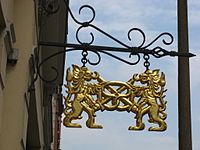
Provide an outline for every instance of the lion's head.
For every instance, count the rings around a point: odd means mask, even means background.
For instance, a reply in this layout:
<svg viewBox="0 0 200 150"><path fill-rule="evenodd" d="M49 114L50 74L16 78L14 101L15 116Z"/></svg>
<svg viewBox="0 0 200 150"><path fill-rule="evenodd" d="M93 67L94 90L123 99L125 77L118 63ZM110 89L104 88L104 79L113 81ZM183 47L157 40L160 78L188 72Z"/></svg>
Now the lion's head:
<svg viewBox="0 0 200 150"><path fill-rule="evenodd" d="M88 67L80 67L76 65L72 65L73 67L73 75L74 79L82 79L87 81L91 81L93 77L93 72L89 71L87 68Z"/></svg>
<svg viewBox="0 0 200 150"><path fill-rule="evenodd" d="M159 69L155 69L157 70L147 70L146 72L139 75L139 79L142 84L146 84L150 85L151 84L156 85L165 86L165 76L163 72L162 72L160 77L159 75Z"/></svg>
<svg viewBox="0 0 200 150"><path fill-rule="evenodd" d="M72 74L69 67L67 70L67 76L66 80L71 82L72 80L74 83L78 82L91 81L93 79L97 79L99 76L100 75L96 72L89 71L87 67L80 67L76 65L72 65L73 69L73 73Z"/></svg>

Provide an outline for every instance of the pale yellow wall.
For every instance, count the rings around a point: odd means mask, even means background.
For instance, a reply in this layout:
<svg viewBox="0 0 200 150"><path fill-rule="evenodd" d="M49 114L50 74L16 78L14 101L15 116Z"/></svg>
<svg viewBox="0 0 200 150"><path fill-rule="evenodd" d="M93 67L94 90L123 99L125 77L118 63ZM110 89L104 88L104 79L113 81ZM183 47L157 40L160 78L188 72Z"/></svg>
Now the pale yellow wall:
<svg viewBox="0 0 200 150"><path fill-rule="evenodd" d="M3 115L4 103L3 90L5 86L6 72L7 53L5 48L4 41L4 37L6 29L0 34L0 134L1 136L2 128ZM1 0L1 3L2 9L4 16L4 20L5 18L7 25L10 20L13 20L13 0Z"/></svg>
<svg viewBox="0 0 200 150"><path fill-rule="evenodd" d="M7 55L7 53L4 46L3 41L3 37L2 35L4 35L4 33L2 33L2 34L0 40L0 134L1 136L2 127L2 123L3 107L4 102L3 97L3 90L5 86L6 69Z"/></svg>
<svg viewBox="0 0 200 150"><path fill-rule="evenodd" d="M0 138L1 136L2 126L2 122L3 108L3 91L1 85L0 86Z"/></svg>
<svg viewBox="0 0 200 150"><path fill-rule="evenodd" d="M30 92L28 92L28 87L30 83L29 63L29 59L33 51L36 46L36 28L35 19L34 4L34 0L0 0L2 6L5 19L7 27L5 29L0 35L0 150L21 150L26 149L28 119L32 118L28 114L28 107L30 96ZM51 133L45 133L45 137L44 134L43 127L49 127L46 129L50 129L50 124L44 124L44 118L50 123L51 116L44 112L43 101L43 83L38 79L35 83L36 111L34 107L34 116L36 112L38 122L37 123L38 128L30 131L35 131L36 129L39 136L39 142L35 140L37 144L41 146L40 150L43 150L44 142L44 138L48 136L47 141L50 145ZM48 41L49 40L64 42L65 26L66 21L65 18L65 11L64 4L60 6L59 13L54 15L46 17L50 24L46 24L44 28L44 40ZM19 49L19 58L16 65L13 66L7 63L7 54L4 43L4 38L5 34L8 29L10 23L14 23L16 38L16 43L14 43L13 47ZM47 66L52 64L56 66L60 74L58 80L55 85L53 84L49 86L52 88L56 87L62 83L62 75L64 63L64 53L62 56L60 55L47 63L46 62ZM55 48L52 48L53 51L49 51L50 48L47 48L43 57L46 57L47 55L55 52ZM55 74L51 72L51 70L46 69L45 74L50 78ZM50 96L47 97L49 98L45 97L46 101L51 100ZM29 137L33 135L30 133ZM47 33L45 32L47 28Z"/></svg>
<svg viewBox="0 0 200 150"><path fill-rule="evenodd" d="M1 0L1 3L4 15L6 22L7 23L9 23L13 21L13 17L14 15L13 11L14 7L14 1L16 0Z"/></svg>
<svg viewBox="0 0 200 150"><path fill-rule="evenodd" d="M23 139L25 145L26 143L26 132L28 120L28 116L27 109L25 101L26 100L24 94L27 93L28 88L29 72L29 68L28 61L33 50L34 45L33 41L35 40L34 34L35 30L34 25L35 27L34 16L34 5L33 0L0 0L3 8L3 12L5 17L6 23L14 23L15 30L16 36L16 42L13 47L19 49L19 58L17 64L14 66L9 65L5 65L6 60L1 59L1 66L5 66L8 68L2 67L0 69L2 73L6 71L5 76L5 89L0 88L0 120L2 120L0 127L0 150L19 150L23 149L22 147L21 140ZM41 115L41 107L37 109ZM2 55L5 50L1 49L0 51ZM42 128L40 125L40 131ZM43 143L43 141L40 142Z"/></svg>

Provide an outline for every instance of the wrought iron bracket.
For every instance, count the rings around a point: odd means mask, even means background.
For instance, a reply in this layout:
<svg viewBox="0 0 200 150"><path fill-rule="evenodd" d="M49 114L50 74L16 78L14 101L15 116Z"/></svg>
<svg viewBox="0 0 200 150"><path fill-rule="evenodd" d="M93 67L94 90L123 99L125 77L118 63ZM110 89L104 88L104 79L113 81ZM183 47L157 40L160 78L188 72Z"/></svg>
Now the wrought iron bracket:
<svg viewBox="0 0 200 150"><path fill-rule="evenodd" d="M79 26L76 31L76 39L78 43L79 44L53 42L39 41L38 45L41 46L64 47L64 51L60 51L53 54L49 56L43 60L39 63L38 62L37 72L39 75L41 79L43 79L41 75L40 74L40 67L47 61L53 57L62 53L73 51L85 51L92 52L97 55L98 60L96 62L92 62L88 59L85 58L83 65L88 62L89 64L93 65L97 65L101 62L101 57L100 53L102 53L110 56L113 58L130 65L134 65L138 64L141 58L141 54L145 55L142 57L148 56L148 60L150 56L154 56L156 58L160 58L166 56L191 57L195 56L194 54L190 53L182 53L174 51L169 51L165 49L160 46L155 46L154 48L150 48L159 40L162 39L162 43L167 46L171 45L174 40L173 35L167 32L164 32L159 35L153 40L149 43L146 42L146 36L144 32L140 29L138 28L133 28L129 30L127 36L129 41L131 41L132 40L131 35L132 32L137 32L141 34L142 38L141 43L139 46L135 46L133 47L128 45L111 35L106 32L93 24L96 14L94 8L88 5L84 5L79 8L79 13L80 15L83 9L88 9L91 11L92 15L91 19L86 21L82 22L76 19L69 6L69 0L64 0L67 10L67 17L70 16L75 23L79 25ZM94 33L90 32L91 39L89 42L85 42L81 41L80 36L79 38L80 31L84 28L92 29L98 32L107 37L118 44L122 46L121 47L99 46L93 44L95 38ZM133 62L131 62L118 56L113 54L112 52L117 52L128 53L129 58L134 57L136 57ZM147 70L150 64L149 62L148 66L145 66ZM56 78L52 80L49 81L53 81L57 79Z"/></svg>

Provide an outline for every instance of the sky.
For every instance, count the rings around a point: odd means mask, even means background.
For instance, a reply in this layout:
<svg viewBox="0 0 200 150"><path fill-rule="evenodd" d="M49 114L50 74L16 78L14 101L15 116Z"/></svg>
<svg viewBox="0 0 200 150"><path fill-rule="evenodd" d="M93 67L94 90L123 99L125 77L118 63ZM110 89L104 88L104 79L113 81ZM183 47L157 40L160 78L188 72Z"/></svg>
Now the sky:
<svg viewBox="0 0 200 150"><path fill-rule="evenodd" d="M85 122L87 119L87 115L83 114L83 120L76 121L84 127L79 129L69 128L62 126L61 147L62 150L80 150L84 149L91 150L109 150L113 149L118 150L124 149L157 150L177 150L178 148L178 76L177 72L178 68L178 59L175 57L168 57L156 59L151 56L150 61L151 64L150 69L159 69L166 74L166 88L169 90L166 92L167 108L167 112L168 116L166 120L168 127L167 131L163 132L149 132L148 129L151 125L148 121L148 116L143 117L146 125L145 129L141 131L129 131L128 127L135 124L134 115L133 113L121 112L106 112L97 112L96 122L103 125L104 129L90 129L85 126ZM91 11L84 9L79 16L78 9L85 4L90 5L95 9L96 17L93 24L127 44L131 46L138 46L142 41L141 35L137 32L131 33L132 42L128 40L127 35L130 28L139 28L144 31L147 39L146 44L152 41L155 37L164 32L170 32L174 37L174 43L168 47L162 43L162 39L152 45L152 48L159 46L171 51L172 50L177 51L177 19L176 0L170 0L165 1L157 0L123 0L70 0L70 6L75 16L78 20L85 21L91 19ZM190 52L198 55L190 60L191 94L192 135L193 141L193 150L200 150L200 102L199 98L200 80L200 72L199 68L200 60L200 47L199 43L200 37L200 0L189 0L188 6L189 26L189 42ZM131 78L134 73L141 73L145 71L142 58L140 63L134 66L131 66L116 60L111 57L102 54L102 59L100 64L96 66L86 65L90 70L99 72L101 76L108 81L126 81ZM85 42L90 42L90 31L94 34L95 38L94 45L123 47L100 33L90 29L85 30L80 32L80 39ZM66 68L70 67L72 63L82 66L80 61L81 57L81 51L67 53L66 62ZM73 43L77 43L75 37L75 33L78 27L69 17L69 27L68 42ZM96 55L89 53L88 59L95 61ZM129 60L128 54L115 54ZM63 89L63 95L66 95L65 91ZM166 36L165 40L170 40Z"/></svg>

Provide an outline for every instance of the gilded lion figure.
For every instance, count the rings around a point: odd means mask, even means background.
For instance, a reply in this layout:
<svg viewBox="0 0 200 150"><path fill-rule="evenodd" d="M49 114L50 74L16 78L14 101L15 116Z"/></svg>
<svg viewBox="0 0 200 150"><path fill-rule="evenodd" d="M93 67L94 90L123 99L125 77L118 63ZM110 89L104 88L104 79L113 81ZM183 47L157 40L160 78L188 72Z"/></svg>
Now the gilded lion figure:
<svg viewBox="0 0 200 150"><path fill-rule="evenodd" d="M128 130L142 130L146 127L142 119L144 115L148 114L150 123L158 124L158 127L150 127L148 131L164 131L167 129L167 125L165 121L167 115L165 111L166 107L166 102L164 99L166 90L164 87L166 82L164 73L159 74L159 70L148 70L141 74L134 74L132 78L126 82L114 81L106 81L98 74L100 73L90 71L87 67L80 67L76 65L72 65L73 69L72 73L69 67L67 70L66 79L67 83L64 85L67 89L67 96L63 98L65 98L65 108L64 112L65 116L63 123L66 127L72 127L81 128L81 125L77 123L72 123L73 120L82 119L81 115L83 111L88 114L88 118L86 122L86 126L90 128L103 128L102 125L95 123L95 119L96 115L95 112L100 111L124 111L131 112L135 114L136 124L135 126L130 126ZM92 83L88 82L92 80Z"/></svg>

